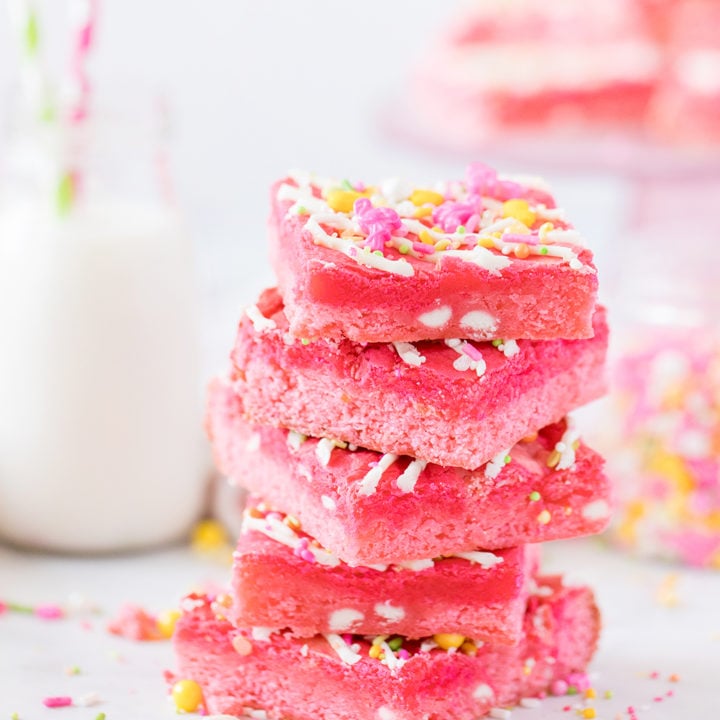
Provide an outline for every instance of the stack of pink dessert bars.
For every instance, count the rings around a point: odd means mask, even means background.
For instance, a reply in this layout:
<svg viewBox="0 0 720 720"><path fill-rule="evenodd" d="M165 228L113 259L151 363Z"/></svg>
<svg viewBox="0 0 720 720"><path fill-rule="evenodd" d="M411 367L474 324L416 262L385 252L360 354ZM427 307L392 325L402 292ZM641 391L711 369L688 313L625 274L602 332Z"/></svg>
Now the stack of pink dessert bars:
<svg viewBox="0 0 720 720"><path fill-rule="evenodd" d="M506 718L508 707L541 695L553 682L585 669L596 647L600 620L591 590L540 574L537 543L600 532L609 520L609 489L598 454L583 444L567 412L602 395L607 332L604 310L596 306L597 279L592 257L539 181L506 179L480 164L470 166L466 179L423 189L394 179L373 187L294 174L274 186L269 238L279 288L265 291L240 322L229 376L210 383L207 424L218 465L231 480L252 492L234 559L230 594L186 597L175 638L180 675L201 683L208 712L297 720L471 720L485 714Z"/></svg>

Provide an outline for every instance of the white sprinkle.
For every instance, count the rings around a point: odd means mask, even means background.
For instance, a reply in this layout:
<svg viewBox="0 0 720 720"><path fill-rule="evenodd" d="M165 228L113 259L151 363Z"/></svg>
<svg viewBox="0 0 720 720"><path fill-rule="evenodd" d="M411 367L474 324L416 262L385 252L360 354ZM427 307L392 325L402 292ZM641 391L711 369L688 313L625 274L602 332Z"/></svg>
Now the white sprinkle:
<svg viewBox="0 0 720 720"><path fill-rule="evenodd" d="M273 330L277 327L275 321L270 318L266 318L255 304L245 309L245 314L251 321L256 332L260 334Z"/></svg>
<svg viewBox="0 0 720 720"><path fill-rule="evenodd" d="M102 700L99 694L95 692L91 692L83 695L78 698L74 700L74 704L85 707L89 707L94 706L100 704Z"/></svg>
<svg viewBox="0 0 720 720"><path fill-rule="evenodd" d="M307 436L292 430L288 432L287 441L288 446L294 451L299 450L300 446L307 440Z"/></svg>
<svg viewBox="0 0 720 720"><path fill-rule="evenodd" d="M460 325L474 330L492 332L497 329L497 318L482 310L470 311L462 317L460 321Z"/></svg>
<svg viewBox="0 0 720 720"><path fill-rule="evenodd" d="M247 452L256 452L259 450L261 442L261 438L260 434L256 432L251 435L246 444L245 448Z"/></svg>
<svg viewBox="0 0 720 720"><path fill-rule="evenodd" d="M431 557L427 559L422 559L405 561L397 564L397 566L407 570L418 572L430 568L434 566L434 561Z"/></svg>
<svg viewBox="0 0 720 720"><path fill-rule="evenodd" d="M464 559L476 564L478 564L482 567L488 569L504 561L503 557L487 551L470 551L466 552L459 552L454 554L453 557Z"/></svg>
<svg viewBox="0 0 720 720"><path fill-rule="evenodd" d="M508 720L512 714L509 710L501 708L492 708L489 712L489 717L493 718L497 720Z"/></svg>
<svg viewBox="0 0 720 720"><path fill-rule="evenodd" d="M519 346L516 340L512 339L508 340L504 340L498 347L498 351L499 349L505 356L509 358L514 356L518 354L520 350Z"/></svg>
<svg viewBox="0 0 720 720"><path fill-rule="evenodd" d="M272 633L277 632L272 628L264 627L260 626L256 626L251 628L251 635L253 639L257 641L266 642L270 641Z"/></svg>
<svg viewBox="0 0 720 720"><path fill-rule="evenodd" d="M581 513L584 518L588 520L597 520L608 517L611 512L608 504L604 499L599 499L586 504L582 509Z"/></svg>
<svg viewBox="0 0 720 720"><path fill-rule="evenodd" d="M434 310L421 314L417 319L425 326L433 328L439 328L445 325L450 319L452 315L452 309L448 306L443 306Z"/></svg>
<svg viewBox="0 0 720 720"><path fill-rule="evenodd" d="M243 712L246 716L255 720L268 720L268 716L266 711L262 709L258 709L243 707ZM225 718L230 716L220 716Z"/></svg>
<svg viewBox="0 0 720 720"><path fill-rule="evenodd" d="M329 633L324 635L324 637L343 662L349 665L353 665L362 659L362 656L352 650L341 636L337 634Z"/></svg>
<svg viewBox="0 0 720 720"><path fill-rule="evenodd" d="M461 341L457 339L446 339L445 344L455 350L460 356L453 362L453 366L456 370L461 371L474 370L478 377L483 377L487 368L486 363L479 350L469 343Z"/></svg>
<svg viewBox="0 0 720 720"><path fill-rule="evenodd" d="M321 502L324 508L332 512L336 511L336 504L334 500L330 497L326 495L321 495Z"/></svg>
<svg viewBox="0 0 720 720"><path fill-rule="evenodd" d="M510 455L510 449L506 450L502 451L492 458L486 465L484 474L488 479L496 479L506 464L505 460Z"/></svg>
<svg viewBox="0 0 720 720"><path fill-rule="evenodd" d="M416 347L412 343L406 342L393 342L392 344L395 348L400 358L406 363L412 366L419 366L425 362L426 358L420 354Z"/></svg>
<svg viewBox="0 0 720 720"><path fill-rule="evenodd" d="M473 263L487 270L494 275L501 275L500 271L511 265L511 260L506 257L492 252L488 249L481 246L477 246L470 250L447 250L442 253L443 256L452 256L457 257L464 261Z"/></svg>
<svg viewBox="0 0 720 720"><path fill-rule="evenodd" d="M522 698L520 701L520 705L521 707L530 709L539 707L541 705L541 701L537 698Z"/></svg>
<svg viewBox="0 0 720 720"><path fill-rule="evenodd" d="M391 622L398 622L405 617L405 612L403 608L391 605L389 600L383 603L377 603L374 607L375 613L380 617Z"/></svg>
<svg viewBox="0 0 720 720"><path fill-rule="evenodd" d="M407 180L395 177L384 179L380 184L380 191L383 197L392 205L396 205L410 196L413 191L413 186ZM414 204L412 209L415 210Z"/></svg>
<svg viewBox="0 0 720 720"><path fill-rule="evenodd" d="M387 643L384 641L379 644L383 651L383 658L380 663L387 665L393 675L402 668L406 661L396 656L393 651Z"/></svg>
<svg viewBox="0 0 720 720"><path fill-rule="evenodd" d="M437 643L431 639L427 639L421 642L420 649L419 647L420 652L428 652L438 647Z"/></svg>
<svg viewBox="0 0 720 720"><path fill-rule="evenodd" d="M415 459L409 464L397 480L397 487L404 493L409 493L414 491L415 486L420 474L427 465L426 461Z"/></svg>
<svg viewBox="0 0 720 720"><path fill-rule="evenodd" d="M476 699L486 699L494 697L495 694L491 687L487 684L483 683L476 687L476 688L473 692L473 697Z"/></svg>
<svg viewBox="0 0 720 720"><path fill-rule="evenodd" d="M379 720L397 720L398 717L395 712L386 706L381 706L378 710L378 716Z"/></svg>
<svg viewBox="0 0 720 720"><path fill-rule="evenodd" d="M303 644L300 649L300 653L303 657L307 657L309 652L309 648L307 644Z"/></svg>
<svg viewBox="0 0 720 720"><path fill-rule="evenodd" d="M318 459L323 466L327 466L330 462L332 450L335 448L335 444L333 440L326 438L322 438L317 442L316 449L316 455Z"/></svg>
<svg viewBox="0 0 720 720"><path fill-rule="evenodd" d="M391 466L398 458L396 454L387 453L382 456L375 467L371 468L361 481L359 487L359 494L367 496L374 494L377 490L377 486L385 470Z"/></svg>
<svg viewBox="0 0 720 720"><path fill-rule="evenodd" d="M560 440L554 447L561 454L560 459L555 468L557 470L563 470L571 468L575 462L575 451L573 447L574 443L579 439L580 435L579 431L576 427L573 419L568 416L567 423L567 427Z"/></svg>
<svg viewBox="0 0 720 720"><path fill-rule="evenodd" d="M334 632L346 632L351 630L352 626L360 622L364 619L364 614L357 610L350 608L336 610L330 615L329 622L330 629Z"/></svg>

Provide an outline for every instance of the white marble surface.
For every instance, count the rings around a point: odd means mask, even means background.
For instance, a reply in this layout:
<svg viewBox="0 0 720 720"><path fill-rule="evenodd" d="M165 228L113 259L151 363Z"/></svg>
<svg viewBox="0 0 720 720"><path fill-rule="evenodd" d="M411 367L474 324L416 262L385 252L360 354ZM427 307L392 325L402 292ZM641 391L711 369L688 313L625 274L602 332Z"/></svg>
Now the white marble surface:
<svg viewBox="0 0 720 720"><path fill-rule="evenodd" d="M135 602L155 612L173 606L182 594L207 582L222 583L228 576L228 568L197 557L183 547L144 555L91 559L66 558L24 554L10 549L0 549L0 598L25 603L64 602L74 592L95 603L103 612L90 618L91 629L84 629L79 619L45 621L9 612L0 618L0 719L8 720L14 711L23 720L92 720L103 711L109 720L150 720L175 717L162 677L163 670L172 666L172 651L169 642L135 643L108 635L104 625L123 602ZM630 559L603 548L596 541L570 541L546 546L546 570L567 570L568 580L591 583L596 589L605 622L600 648L591 668L598 698L595 702L598 720L627 719L626 708L634 706L641 720L670 720L713 717L718 707L718 680L720 676L720 575ZM578 698L550 698L534 709L517 708L512 717L530 720L548 720L577 717L562 708ZM96 692L104 702L94 707L47 710L40 701L47 695L81 696ZM661 596L674 581L678 605L670 607ZM69 676L65 670L78 665L81 674ZM668 682L670 674L678 674L680 682ZM604 699L605 690L612 690L613 699Z"/></svg>

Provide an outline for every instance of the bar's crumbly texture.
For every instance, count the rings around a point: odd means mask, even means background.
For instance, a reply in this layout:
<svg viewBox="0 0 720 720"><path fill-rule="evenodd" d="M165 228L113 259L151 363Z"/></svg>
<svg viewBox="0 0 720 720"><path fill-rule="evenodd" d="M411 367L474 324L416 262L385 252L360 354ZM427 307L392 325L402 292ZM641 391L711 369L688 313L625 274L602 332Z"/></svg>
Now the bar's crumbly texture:
<svg viewBox="0 0 720 720"><path fill-rule="evenodd" d="M481 548L494 549L598 533L607 527L611 510L611 487L603 471L603 459L579 440L576 428L565 421L543 429L535 436L530 436L476 471L425 463L406 457L392 457L329 440L307 437L283 429L253 425L245 420L242 401L228 381L217 379L209 387L207 426L217 466L231 481L266 499L275 507L296 517L306 531L345 562L356 564L389 563Z"/></svg>
<svg viewBox="0 0 720 720"><path fill-rule="evenodd" d="M585 340L521 341L512 344L474 343L460 340L362 345L347 340L304 342L290 337L281 299L275 289L266 291L241 321L232 358L234 369L232 378L249 417L259 424L282 426L315 437L328 437L387 453L407 455L432 463L475 469L539 428L562 419L571 410L599 397L606 390L603 371L608 335L604 309L599 308L594 315L594 337Z"/></svg>
<svg viewBox="0 0 720 720"><path fill-rule="evenodd" d="M570 226L542 183L501 178L490 167L477 163L469 166L465 180L444 182L431 189L394 179L371 186L298 173L277 183L272 187L270 230L271 257L293 336L309 339L346 337L357 342L382 342L439 339L527 339L588 338L593 334L592 318L597 292L597 278L591 251L584 246L580 234Z"/></svg>
<svg viewBox="0 0 720 720"><path fill-rule="evenodd" d="M539 555L537 546L524 546L491 552L479 551L393 564L350 567L302 531L297 519L270 508L264 503L251 502L245 513L243 528L234 557L231 589L233 601L227 617L238 627L260 626L288 630L298 637L309 637L319 633L353 633L363 635L397 635L418 638L437 633L458 633L478 640L512 644L519 641L527 598L537 570Z"/></svg>
<svg viewBox="0 0 720 720"><path fill-rule="evenodd" d="M564 588L558 578L539 578L539 594L530 597L524 619L524 637L516 646L477 643L466 637L455 649L451 638L440 636L412 642L399 636L379 638L332 634L300 640L285 633L271 634L264 629L239 630L223 618L224 606L201 596L188 597L183 603L185 613L178 622L174 639L180 677L191 678L201 684L208 712L241 716L250 710L263 710L271 720L474 720L497 706L511 705L548 689L551 683L586 668L596 648L600 625L599 613L588 588Z"/></svg>

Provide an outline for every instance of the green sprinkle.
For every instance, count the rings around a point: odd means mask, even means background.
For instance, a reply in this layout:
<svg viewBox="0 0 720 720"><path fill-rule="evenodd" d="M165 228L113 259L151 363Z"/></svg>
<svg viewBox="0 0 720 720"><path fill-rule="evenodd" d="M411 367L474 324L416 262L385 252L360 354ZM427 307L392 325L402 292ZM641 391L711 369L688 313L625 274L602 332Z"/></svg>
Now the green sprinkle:
<svg viewBox="0 0 720 720"><path fill-rule="evenodd" d="M540 500L541 496L539 492L537 491L532 491L529 495L528 497L531 502L536 502Z"/></svg>
<svg viewBox="0 0 720 720"><path fill-rule="evenodd" d="M606 690L604 693L604 698L607 699L612 699L613 695L613 694L612 690Z"/></svg>
<svg viewBox="0 0 720 720"><path fill-rule="evenodd" d="M103 711L96 716L95 720L106 720L106 715Z"/></svg>
<svg viewBox="0 0 720 720"><path fill-rule="evenodd" d="M498 347L502 344L503 344L503 340L501 339L496 339L492 341L492 345L497 348Z"/></svg>
<svg viewBox="0 0 720 720"><path fill-rule="evenodd" d="M388 641L388 645L394 652L398 650L402 647L403 641L403 637L395 637Z"/></svg>
<svg viewBox="0 0 720 720"><path fill-rule="evenodd" d="M310 344L310 340L305 338L302 338L301 341L302 345L306 346Z"/></svg>
<svg viewBox="0 0 720 720"><path fill-rule="evenodd" d="M69 666L68 671L67 671L69 675L79 675L81 674L81 670L79 666L75 665L70 667Z"/></svg>
<svg viewBox="0 0 720 720"><path fill-rule="evenodd" d="M297 214L299 215L303 215L308 214L308 210L303 206L298 206L297 210Z"/></svg>
<svg viewBox="0 0 720 720"><path fill-rule="evenodd" d="M574 695L578 694L578 690L576 686L572 685L569 685L567 691L567 695Z"/></svg>
<svg viewBox="0 0 720 720"><path fill-rule="evenodd" d="M30 10L25 27L24 37L25 43L25 49L28 55L32 56L37 53L39 46L39 28L37 16L33 10Z"/></svg>
<svg viewBox="0 0 720 720"><path fill-rule="evenodd" d="M29 614L33 614L35 609L31 606L15 603L7 603L7 607L10 611Z"/></svg>
<svg viewBox="0 0 720 720"><path fill-rule="evenodd" d="M507 464L511 463L512 459L510 455L506 455L504 459L504 463Z"/></svg>
<svg viewBox="0 0 720 720"><path fill-rule="evenodd" d="M541 255L547 255L548 253L549 252L547 247L545 246L541 246L539 251Z"/></svg>
<svg viewBox="0 0 720 720"><path fill-rule="evenodd" d="M19 713L15 712L14 711L10 717L10 720L20 720L20 716Z"/></svg>
<svg viewBox="0 0 720 720"><path fill-rule="evenodd" d="M372 252L374 255L383 256L383 252L380 250L376 250Z"/></svg>
<svg viewBox="0 0 720 720"><path fill-rule="evenodd" d="M456 232L461 235L466 233L466 228L462 225L461 225L457 227Z"/></svg>
<svg viewBox="0 0 720 720"><path fill-rule="evenodd" d="M56 206L59 215L64 216L69 212L74 202L75 196L75 190L73 178L70 173L65 173L61 178L56 191Z"/></svg>
<svg viewBox="0 0 720 720"><path fill-rule="evenodd" d="M39 118L41 122L48 123L53 123L56 119L56 111L54 106L50 102L46 102L43 106L40 111Z"/></svg>
<svg viewBox="0 0 720 720"><path fill-rule="evenodd" d="M411 248L407 245L401 245L398 249L398 253L405 255L409 253L410 249Z"/></svg>
<svg viewBox="0 0 720 720"><path fill-rule="evenodd" d="M355 189L353 187L349 180L345 179L343 179L341 183L341 188L345 190L352 191Z"/></svg>

